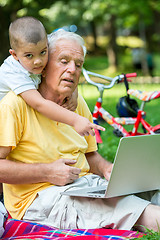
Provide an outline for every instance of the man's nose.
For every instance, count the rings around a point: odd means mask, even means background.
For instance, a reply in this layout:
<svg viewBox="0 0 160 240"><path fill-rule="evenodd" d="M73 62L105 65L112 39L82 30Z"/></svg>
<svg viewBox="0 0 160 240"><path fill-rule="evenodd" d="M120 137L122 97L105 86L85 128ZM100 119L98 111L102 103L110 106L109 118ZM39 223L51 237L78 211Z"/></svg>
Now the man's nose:
<svg viewBox="0 0 160 240"><path fill-rule="evenodd" d="M70 61L68 65L68 71L72 73L74 73L76 69L76 66L74 61Z"/></svg>

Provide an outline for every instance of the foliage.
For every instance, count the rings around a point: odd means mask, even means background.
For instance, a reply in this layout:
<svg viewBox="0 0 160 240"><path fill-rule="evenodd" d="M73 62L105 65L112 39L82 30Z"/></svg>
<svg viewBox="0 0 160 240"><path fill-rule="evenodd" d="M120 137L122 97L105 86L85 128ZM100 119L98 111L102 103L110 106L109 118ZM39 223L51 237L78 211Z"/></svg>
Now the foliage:
<svg viewBox="0 0 160 240"><path fill-rule="evenodd" d="M112 34L115 30L117 35L126 36L139 33L140 25L145 25L148 34L152 39L152 43L156 43L158 47L160 41L159 24L160 3L156 0L117 0L81 0L83 1L75 0L49 0L45 1L37 0L19 0L15 1L11 0L0 0L0 13L1 27L0 25L1 43L0 60L8 54L9 45L8 38L8 28L11 21L18 17L26 15L31 15L40 19L46 28L48 33L52 32L54 29L68 25L76 24L78 28L78 32L82 35L94 35L94 39L99 34L107 36L108 41L110 40L112 35L112 39L114 39ZM112 27L109 31L108 25L114 20L115 28L111 34ZM152 26L149 30L152 30L151 35L147 26ZM148 44L148 46L157 46L154 44ZM143 32L140 36L143 37ZM156 28L154 23L154 22L156 22ZM95 40L95 46L96 44L96 38ZM143 22L143 24L139 23Z"/></svg>
<svg viewBox="0 0 160 240"><path fill-rule="evenodd" d="M117 16L117 24L124 24L125 27L130 27L138 23L140 18L143 18L146 24L150 24L153 20L153 11L160 11L160 5L158 1L154 0L143 0L139 1L137 0L133 2L132 0L118 0L120 1L114 0L81 0L83 1L75 0L73 1L71 0L66 1L55 1L49 9L46 8L45 17L51 18L55 20L58 16L57 22L63 22L59 19L64 18L68 18L73 17L75 21L80 19L87 22L96 21L97 23L101 23L104 21L109 21L111 15L113 14Z"/></svg>

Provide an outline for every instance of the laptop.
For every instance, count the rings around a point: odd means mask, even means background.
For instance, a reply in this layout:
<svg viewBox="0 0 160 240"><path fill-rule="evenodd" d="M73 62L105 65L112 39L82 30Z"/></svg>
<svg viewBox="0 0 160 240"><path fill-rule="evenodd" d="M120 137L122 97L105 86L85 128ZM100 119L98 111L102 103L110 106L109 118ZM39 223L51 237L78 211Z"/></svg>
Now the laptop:
<svg viewBox="0 0 160 240"><path fill-rule="evenodd" d="M111 174L110 179L107 185L94 187L86 188L75 190L70 190L65 192L61 192L62 195L77 196L81 197L104 198L108 198L120 196L142 192L147 191L153 190L160 189L160 134L153 135L144 135L129 137L125 137L121 138L119 143L114 162L114 165Z"/></svg>

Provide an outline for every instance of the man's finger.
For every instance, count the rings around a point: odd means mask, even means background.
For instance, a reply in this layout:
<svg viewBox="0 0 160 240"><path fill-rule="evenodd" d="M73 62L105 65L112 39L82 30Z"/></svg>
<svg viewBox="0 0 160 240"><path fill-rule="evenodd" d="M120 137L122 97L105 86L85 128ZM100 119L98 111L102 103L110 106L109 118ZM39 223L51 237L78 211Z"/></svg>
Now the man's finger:
<svg viewBox="0 0 160 240"><path fill-rule="evenodd" d="M76 160L70 159L63 159L64 163L68 165L73 164L77 163L76 162Z"/></svg>
<svg viewBox="0 0 160 240"><path fill-rule="evenodd" d="M81 169L74 167L73 166L71 171L73 175L79 175L79 174L81 171Z"/></svg>

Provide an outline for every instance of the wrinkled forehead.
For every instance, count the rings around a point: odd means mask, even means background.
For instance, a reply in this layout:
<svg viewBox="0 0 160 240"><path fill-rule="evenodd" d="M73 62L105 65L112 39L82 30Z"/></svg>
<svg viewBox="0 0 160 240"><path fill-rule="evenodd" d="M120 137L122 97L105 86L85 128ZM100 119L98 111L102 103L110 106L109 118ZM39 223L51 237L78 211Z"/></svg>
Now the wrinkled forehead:
<svg viewBox="0 0 160 240"><path fill-rule="evenodd" d="M52 49L50 53L51 57L62 58L60 57L67 56L73 58L79 59L80 61L84 62L84 54L82 46L75 40L73 39L68 39L70 40L65 39L61 39L57 41L55 47L54 45L54 49Z"/></svg>

